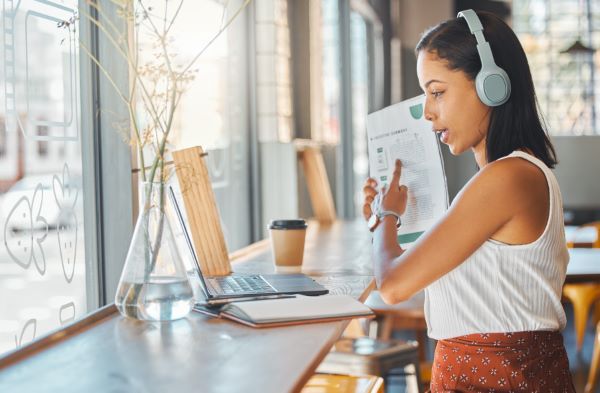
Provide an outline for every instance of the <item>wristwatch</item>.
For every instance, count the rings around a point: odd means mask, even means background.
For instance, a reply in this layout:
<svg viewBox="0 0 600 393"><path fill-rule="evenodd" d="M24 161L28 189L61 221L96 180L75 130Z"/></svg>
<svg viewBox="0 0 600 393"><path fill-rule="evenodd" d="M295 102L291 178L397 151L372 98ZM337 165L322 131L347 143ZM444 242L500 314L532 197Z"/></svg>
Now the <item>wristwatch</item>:
<svg viewBox="0 0 600 393"><path fill-rule="evenodd" d="M399 214L393 211L386 210L375 213L373 213L370 217L368 221L368 226L370 231L373 232L385 216L392 215L390 216L395 216L397 220L396 224L396 228L399 228L401 224L401 218Z"/></svg>

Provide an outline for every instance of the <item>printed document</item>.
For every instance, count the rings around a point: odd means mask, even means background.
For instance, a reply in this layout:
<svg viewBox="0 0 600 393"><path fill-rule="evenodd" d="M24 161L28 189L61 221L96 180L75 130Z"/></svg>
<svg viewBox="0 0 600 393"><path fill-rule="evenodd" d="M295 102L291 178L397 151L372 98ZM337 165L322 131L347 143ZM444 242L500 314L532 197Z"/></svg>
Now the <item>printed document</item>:
<svg viewBox="0 0 600 393"><path fill-rule="evenodd" d="M413 242L443 216L448 207L448 193L442 157L437 134L432 131L432 123L426 120L423 113L425 96L421 95L404 101L368 115L367 120L368 152L369 156L370 176L378 181L378 190L391 180L396 158L402 160L402 171L400 183L408 187L408 201L406 210L402 217L402 224L398 232L398 242L406 246Z"/></svg>

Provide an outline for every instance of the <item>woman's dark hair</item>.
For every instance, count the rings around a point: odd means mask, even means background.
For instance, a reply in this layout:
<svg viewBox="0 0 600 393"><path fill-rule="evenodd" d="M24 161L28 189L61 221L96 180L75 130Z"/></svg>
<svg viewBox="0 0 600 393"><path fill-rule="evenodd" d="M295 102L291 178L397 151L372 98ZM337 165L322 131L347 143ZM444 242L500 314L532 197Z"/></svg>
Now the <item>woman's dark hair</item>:
<svg viewBox="0 0 600 393"><path fill-rule="evenodd" d="M505 104L492 108L486 141L486 162L492 162L513 152L518 149L527 149L552 169L557 163L555 151L551 143L539 114L534 87L526 55L516 35L499 17L487 12L476 12L484 28L483 33L490 45L496 64L505 70L511 82L511 96ZM470 32L466 20L461 17L446 21L432 28L424 33L415 49L416 54L424 50L435 54L440 58L446 60L450 69L462 71L473 81L481 68L481 61L476 48L477 43L474 35Z"/></svg>

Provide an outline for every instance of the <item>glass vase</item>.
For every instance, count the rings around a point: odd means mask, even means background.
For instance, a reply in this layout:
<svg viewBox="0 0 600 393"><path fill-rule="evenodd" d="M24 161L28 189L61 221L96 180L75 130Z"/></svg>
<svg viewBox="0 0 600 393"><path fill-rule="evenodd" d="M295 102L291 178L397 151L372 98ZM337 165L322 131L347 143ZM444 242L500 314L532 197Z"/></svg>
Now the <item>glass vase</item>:
<svg viewBox="0 0 600 393"><path fill-rule="evenodd" d="M122 315L140 320L155 321L166 321L175 320L186 316L190 311L193 305L193 293L181 258L177 249L173 234L165 212L166 199L165 184L159 183L143 183L143 200L117 290L115 304Z"/></svg>

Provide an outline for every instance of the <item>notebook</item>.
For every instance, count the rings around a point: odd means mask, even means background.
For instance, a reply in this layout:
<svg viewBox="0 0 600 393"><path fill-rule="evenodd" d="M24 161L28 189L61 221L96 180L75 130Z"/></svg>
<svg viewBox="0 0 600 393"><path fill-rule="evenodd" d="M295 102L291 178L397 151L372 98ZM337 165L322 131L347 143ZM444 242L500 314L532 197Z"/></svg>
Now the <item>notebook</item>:
<svg viewBox="0 0 600 393"><path fill-rule="evenodd" d="M182 230L189 251L194 262L195 272L199 281L200 287L204 294L206 305L216 305L226 303L236 300L251 298L256 299L286 297L292 294L319 295L328 294L328 290L309 277L303 274L237 274L217 277L205 276L202 272L186 226L181 209L172 187L169 186L168 193Z"/></svg>
<svg viewBox="0 0 600 393"><path fill-rule="evenodd" d="M256 300L230 303L221 307L218 312L213 308L201 309L195 308L196 310L213 316L217 315L253 327L270 327L309 323L327 322L362 317L371 318L375 315L367 306L348 295L331 295L315 297L309 296L297 295L293 297L267 300Z"/></svg>

